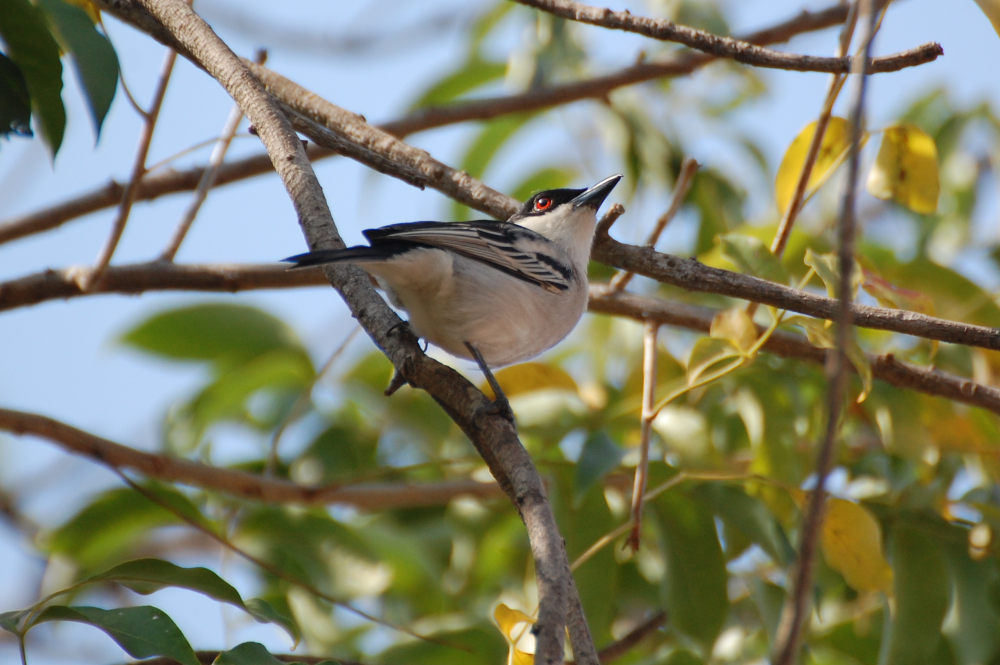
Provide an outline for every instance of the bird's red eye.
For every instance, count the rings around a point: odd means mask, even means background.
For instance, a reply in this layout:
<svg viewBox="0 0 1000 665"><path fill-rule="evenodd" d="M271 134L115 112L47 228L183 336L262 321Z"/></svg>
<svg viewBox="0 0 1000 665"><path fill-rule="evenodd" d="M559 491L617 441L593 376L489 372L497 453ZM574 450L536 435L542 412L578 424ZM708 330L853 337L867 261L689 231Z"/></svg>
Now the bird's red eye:
<svg viewBox="0 0 1000 665"><path fill-rule="evenodd" d="M535 200L534 206L534 210L539 212L544 211L552 207L553 202L551 198L547 197L540 197Z"/></svg>

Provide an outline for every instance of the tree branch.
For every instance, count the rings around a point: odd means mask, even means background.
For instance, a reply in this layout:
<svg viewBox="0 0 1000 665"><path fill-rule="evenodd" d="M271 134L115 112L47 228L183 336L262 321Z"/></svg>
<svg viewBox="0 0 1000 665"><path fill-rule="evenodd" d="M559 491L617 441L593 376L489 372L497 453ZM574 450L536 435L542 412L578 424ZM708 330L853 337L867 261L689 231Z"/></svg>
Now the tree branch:
<svg viewBox="0 0 1000 665"><path fill-rule="evenodd" d="M446 481L420 484L382 483L306 486L245 472L200 463L165 455L144 452L103 438L43 415L0 408L0 428L17 434L43 437L70 452L88 457L112 469L137 471L149 477L220 492L253 500L283 504L318 505L348 505L368 512L413 506L440 505L458 497L497 498L503 495L496 484L469 480Z"/></svg>
<svg viewBox="0 0 1000 665"><path fill-rule="evenodd" d="M943 371L898 360L892 353L882 355L866 354L873 377L896 387L911 389L989 410L1000 415L1000 388L984 385ZM595 285L591 288L589 309L593 312L628 317L640 321L649 321L701 331L707 333L718 310L616 291L603 285ZM801 359L825 365L831 350L815 347L800 335L779 331L772 334L763 346L764 350L783 357ZM764 332L764 327L758 327L758 333Z"/></svg>
<svg viewBox="0 0 1000 665"><path fill-rule="evenodd" d="M772 50L744 41L714 34L668 21L636 16L627 11L618 11L590 6L570 0L515 0L520 3L562 18L601 27L629 32L659 40L676 42L712 55L759 67L799 71L810 71L832 73L846 73L851 70L851 57L826 57L791 54ZM940 44L928 43L903 52L880 58L866 58L866 73L883 73L927 63L944 54Z"/></svg>
<svg viewBox="0 0 1000 665"><path fill-rule="evenodd" d="M836 316L836 300L758 278L704 265L696 260L657 252L652 249L623 244L605 236L596 238L592 256L595 260L691 291L711 293L748 300L832 321ZM910 311L863 305L852 303L850 308L853 325L912 335L917 337L1000 350L1000 329L948 320Z"/></svg>
<svg viewBox="0 0 1000 665"><path fill-rule="evenodd" d="M569 602L580 605L564 546L540 478L510 421L491 412L485 396L456 372L422 355L414 337L399 326L399 319L374 292L371 285L358 268L331 266L324 271L370 336L411 384L427 390L468 436L505 492L513 501L526 525L539 587L539 619L536 625L536 662L555 665L562 662ZM183 0L138 0L138 5L148 11L194 61L219 81L240 105L256 129L292 199L311 249L342 246L320 188L302 147L278 105L246 67ZM597 662L593 644L574 639L576 657ZM466 176L453 181L453 186L475 190L479 184ZM337 116L350 127L353 120L345 115ZM412 156L414 149L406 146L403 156ZM115 7L136 3L116 0ZM382 139L367 131L365 138Z"/></svg>
<svg viewBox="0 0 1000 665"><path fill-rule="evenodd" d="M401 138L413 133L466 121L487 119L518 112L533 111L587 99L603 99L615 89L660 78L688 74L716 59L705 53L689 52L653 62L642 62L609 74L512 95L471 100L444 107L434 107L418 111L404 118L379 125L382 129ZM52 229L72 219L115 205L121 198L124 185L112 181L99 189L34 212L0 223L0 243ZM791 18L764 29L745 35L741 40L757 44L782 42L802 33L823 29L844 22L848 8L840 2L825 9L813 12L803 11ZM151 200L166 194L195 189L207 167L197 167L183 171L173 171L143 178L135 194L136 200ZM222 164L217 175L216 185L226 184L272 171L271 163L267 155L257 155ZM156 36L161 31L145 12L133 10L132 5L111 6L110 0L101 0L102 8ZM311 145L306 152L313 159L321 159L338 153ZM160 40L173 43L168 35Z"/></svg>

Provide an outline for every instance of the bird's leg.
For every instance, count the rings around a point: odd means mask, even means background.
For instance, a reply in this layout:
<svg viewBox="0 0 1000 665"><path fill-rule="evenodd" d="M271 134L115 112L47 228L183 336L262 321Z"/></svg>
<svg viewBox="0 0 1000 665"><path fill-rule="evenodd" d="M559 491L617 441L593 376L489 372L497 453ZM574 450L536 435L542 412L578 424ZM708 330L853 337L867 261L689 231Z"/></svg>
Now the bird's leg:
<svg viewBox="0 0 1000 665"><path fill-rule="evenodd" d="M515 419L508 400L492 372L489 368L478 349L468 341L464 342L466 347L472 355L480 370L484 375L488 383L494 394L494 399L492 407L499 414L503 416L514 424Z"/></svg>

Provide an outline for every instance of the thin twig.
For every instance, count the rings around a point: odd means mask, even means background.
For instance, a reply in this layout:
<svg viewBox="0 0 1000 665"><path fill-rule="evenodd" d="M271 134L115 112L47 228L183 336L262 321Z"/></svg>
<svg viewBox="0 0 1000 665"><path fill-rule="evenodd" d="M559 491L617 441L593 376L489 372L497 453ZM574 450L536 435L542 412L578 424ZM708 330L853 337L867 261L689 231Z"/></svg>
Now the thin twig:
<svg viewBox="0 0 1000 665"><path fill-rule="evenodd" d="M832 467L846 390L846 381L849 363L847 349L852 332L851 281L854 264L854 243L856 223L856 203L861 145L865 124L864 102L867 77L864 66L871 49L876 17L870 0L858 0L861 50L853 60L852 72L854 79L850 117L851 123L851 151L849 157L846 190L843 197L838 230L839 279L837 291L838 305L835 322L835 348L829 363L828 419L823 439L819 447L815 469L815 488L811 493L800 535L800 544L789 598L784 607L775 640L774 661L776 665L791 665L797 661L805 622L809 612L812 582L820 530L822 525L826 498L826 481Z"/></svg>
<svg viewBox="0 0 1000 665"><path fill-rule="evenodd" d="M145 113L129 182L122 194L117 215L110 235L97 259L93 270L82 275L81 286L86 292L99 283L112 258L125 229L139 184L145 172L146 161L152 137L176 58L176 52L170 48L165 55L149 110Z"/></svg>
<svg viewBox="0 0 1000 665"><path fill-rule="evenodd" d="M894 386L913 390L982 408L1000 414L1000 388L986 385L930 367L924 367L902 361L890 353L881 355L865 354L874 378ZM623 292L616 292L603 285L592 285L589 309L593 312L629 317L642 322L649 321L707 332L718 310ZM811 345L805 337L787 332L775 332L763 343L762 350L784 357L806 360L824 365L831 351ZM763 333L765 328L758 326L759 333Z"/></svg>
<svg viewBox="0 0 1000 665"><path fill-rule="evenodd" d="M732 38L717 35L669 21L636 16L627 11L618 11L590 6L570 0L515 0L522 4L536 8L562 18L611 29L623 30L659 40L676 42L712 55L759 67L799 71L811 71L835 73L847 73L854 66L850 57L821 57L784 53ZM929 43L885 58L870 59L866 55L866 73L889 72L930 62L944 53L939 44Z"/></svg>
<svg viewBox="0 0 1000 665"><path fill-rule="evenodd" d="M173 261L197 214L207 197L209 190L213 187L222 164L238 128L244 116L242 111L238 104L234 104L210 154L208 162L195 190L191 201L175 232L168 245L160 255L160 259L164 261ZM254 55L254 63L263 64L266 59L266 52L262 48Z"/></svg>
<svg viewBox="0 0 1000 665"><path fill-rule="evenodd" d="M448 106L424 109L398 120L382 124L381 128L401 138L413 133L466 121L489 119L513 113L543 109L589 99L603 99L615 89L655 79L688 74L713 61L714 57L703 53L689 52L652 62L642 62L615 72L582 80L512 95L459 102ZM52 229L70 220L113 205L119 201L125 185L112 181L99 189L34 212L0 223L0 243ZM797 35L826 28L843 22L848 13L847 7L839 2L822 10L801 12L770 27L744 35L741 39L750 43L769 44L787 41ZM166 173L144 179L138 189L136 200L149 200L165 194L190 190L196 187L206 167L197 167L187 170ZM216 186L273 171L268 155L255 155L224 164L219 171ZM336 155L334 151L309 146L308 153L313 160ZM104 10L115 13L118 8L106 0L99 0ZM879 4L886 4L888 0L879 0ZM131 15L122 15L124 21Z"/></svg>
<svg viewBox="0 0 1000 665"><path fill-rule="evenodd" d="M42 437L70 452L90 458L112 469L136 471L163 481L193 486L269 503L311 505L346 505L367 511L375 511L409 506L440 505L458 497L495 498L502 496L496 484L470 480L442 481L434 483L367 483L363 484L303 486L288 481L265 477L238 470L213 466L165 455L144 452L103 438L40 414L0 408L0 429L18 434Z"/></svg>
<svg viewBox="0 0 1000 665"><path fill-rule="evenodd" d="M694 158L686 157L683 161L677 178L675 182L674 191L670 205L664 213L657 220L645 243L646 247L654 248L667 225L674 218L681 207L693 182L693 178L700 165ZM611 288L618 290L623 290L635 275L629 271L624 271L614 276L611 282ZM608 234L605 229L604 235Z"/></svg>
<svg viewBox="0 0 1000 665"><path fill-rule="evenodd" d="M652 321L647 321L644 326L643 343L643 381L640 426L639 460L635 472L631 505L631 515L632 527L627 544L633 552L638 551L640 543L641 522L648 477L649 451L653 420L656 416L655 401L655 392L657 381L657 338L659 325Z"/></svg>

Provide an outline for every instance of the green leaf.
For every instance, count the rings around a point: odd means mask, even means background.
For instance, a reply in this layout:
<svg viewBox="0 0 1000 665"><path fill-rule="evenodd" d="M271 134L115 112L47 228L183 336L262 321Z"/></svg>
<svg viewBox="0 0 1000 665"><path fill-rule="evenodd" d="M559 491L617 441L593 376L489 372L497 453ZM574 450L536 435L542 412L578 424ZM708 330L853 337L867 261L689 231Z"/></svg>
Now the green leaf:
<svg viewBox="0 0 1000 665"><path fill-rule="evenodd" d="M467 147L460 163L460 168L475 177L481 177L492 160L509 139L520 130L533 118L534 114L522 114L509 115L488 121ZM459 220L465 213L465 206L457 202L452 203L452 215Z"/></svg>
<svg viewBox="0 0 1000 665"><path fill-rule="evenodd" d="M111 558L117 558L122 551L130 551L141 542L141 535L156 527L178 523L178 517L129 488L110 490L98 496L50 535L48 541L48 548L51 552L63 554L70 557L85 568L103 565ZM195 510L185 498L174 490L161 490L160 494L172 493L175 501L186 502L190 510Z"/></svg>
<svg viewBox="0 0 1000 665"><path fill-rule="evenodd" d="M54 27L55 34L64 50L71 58L87 100L95 128L95 134L99 137L102 125L115 95L119 74L119 64L115 51L106 37L98 31L96 26L86 11L63 0L37 0L37 4L46 14Z"/></svg>
<svg viewBox="0 0 1000 665"><path fill-rule="evenodd" d="M131 329L122 336L121 341L125 344L144 351L169 358L184 360L201 360L228 363L235 360L251 358L275 349L302 348L290 328L278 318L257 308L241 305L214 303L205 303L164 311L154 315Z"/></svg>
<svg viewBox="0 0 1000 665"><path fill-rule="evenodd" d="M719 240L723 254L732 261L740 272L781 284L786 284L789 278L787 272L779 260L762 241L751 236L733 233L720 236Z"/></svg>
<svg viewBox="0 0 1000 665"><path fill-rule="evenodd" d="M133 658L147 658L161 656L171 658L184 665L199 665L199 661L193 649L171 618L160 609L150 606L127 607L110 610L84 606L63 606L56 605L48 607L37 617L32 625L50 621L72 621L94 626L107 634Z"/></svg>
<svg viewBox="0 0 1000 665"><path fill-rule="evenodd" d="M585 494L609 472L617 467L626 452L604 431L600 430L592 433L585 441L575 468L574 489L575 500L579 501Z"/></svg>
<svg viewBox="0 0 1000 665"><path fill-rule="evenodd" d="M265 623L272 623L277 625L284 629L292 638L297 644L301 639L301 631L297 623L287 615L279 611L264 599L260 598L253 598L245 600L245 608L249 614L255 618L258 622Z"/></svg>
<svg viewBox="0 0 1000 665"><path fill-rule="evenodd" d="M706 654L710 654L714 643L724 624L728 610L727 583L727 572L713 517L700 503L678 492L667 492L654 502L652 512L656 515L666 550L666 572L661 594L673 626L698 643Z"/></svg>
<svg viewBox="0 0 1000 665"><path fill-rule="evenodd" d="M836 298L840 273L839 262L835 254L831 253L821 254L814 253L811 249L807 249L804 258L804 263L813 269L823 282L829 297ZM863 279L859 264L853 263L854 271L851 277L851 296L855 298Z"/></svg>
<svg viewBox="0 0 1000 665"><path fill-rule="evenodd" d="M941 627L949 605L950 582L939 542L918 527L901 525L892 531L889 547L890 557L894 572L894 590L895 606L889 629L884 637L880 662L885 665L915 665L927 663L930 654L935 652L942 638Z"/></svg>
<svg viewBox="0 0 1000 665"><path fill-rule="evenodd" d="M245 642L229 650L220 653L212 665L287 665L287 661L281 661L268 652L264 645L254 642Z"/></svg>
<svg viewBox="0 0 1000 665"><path fill-rule="evenodd" d="M995 593L1000 587L1000 573L996 557L987 557L981 560L972 560L965 542L957 542L946 548L945 553L955 579L955 619L947 629L960 663L966 664L996 662L1000 649L1000 633L996 629L1000 624L1000 608Z"/></svg>
<svg viewBox="0 0 1000 665"><path fill-rule="evenodd" d="M473 55L462 67L446 75L433 84L420 95L410 106L414 109L448 104L464 94L486 84L503 78L506 70L506 63L483 60L479 55Z"/></svg>
<svg viewBox="0 0 1000 665"><path fill-rule="evenodd" d="M115 582L145 596L166 587L180 587L195 591L216 600L234 605L240 608L245 608L242 598L236 590L212 571L202 567L184 568L160 559L146 558L125 562L89 578L84 582Z"/></svg>
<svg viewBox="0 0 1000 665"><path fill-rule="evenodd" d="M19 624L21 620L26 614L28 610L14 610L0 613L0 628L1 628L15 634L19 634Z"/></svg>
<svg viewBox="0 0 1000 665"><path fill-rule="evenodd" d="M751 542L758 545L779 565L787 565L794 556L795 552L777 518L760 499L749 495L739 487L724 484L709 482L698 486L693 493L698 500L713 510L729 528L742 532Z"/></svg>
<svg viewBox="0 0 1000 665"><path fill-rule="evenodd" d="M31 100L26 82L22 73L15 63L4 54L0 52L0 137L5 137L12 133L24 136L33 136L30 126Z"/></svg>
<svg viewBox="0 0 1000 665"><path fill-rule="evenodd" d="M18 66L23 76L30 94L32 111L40 122L43 135L53 157L58 151L64 135L66 115L61 96L62 84L62 69L59 48L50 32L42 12L27 0L3 0L0 4L0 38L6 44L8 57Z"/></svg>

